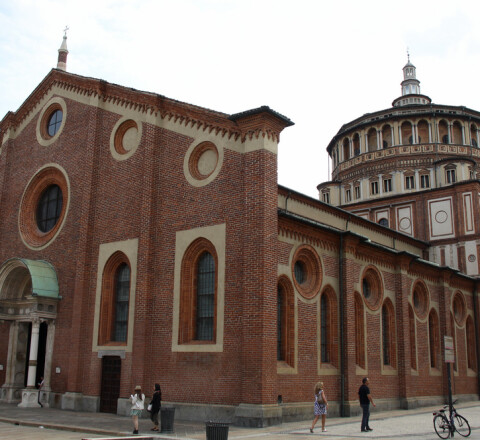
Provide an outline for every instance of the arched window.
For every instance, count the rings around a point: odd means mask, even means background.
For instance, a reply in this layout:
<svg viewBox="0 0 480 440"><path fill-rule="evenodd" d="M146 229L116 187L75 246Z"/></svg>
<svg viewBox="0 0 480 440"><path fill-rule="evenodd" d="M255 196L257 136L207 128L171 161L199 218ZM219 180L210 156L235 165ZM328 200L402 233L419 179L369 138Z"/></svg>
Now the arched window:
<svg viewBox="0 0 480 440"><path fill-rule="evenodd" d="M338 364L338 353L336 349L335 341L337 340L337 329L338 325L337 320L337 306L335 293L331 287L326 287L321 294L320 303L320 362L336 365Z"/></svg>
<svg viewBox="0 0 480 440"><path fill-rule="evenodd" d="M130 290L131 271L128 259L122 252L115 252L109 259L105 265L103 272L100 315L99 330L99 345L105 345L109 344L118 345L123 345L127 343Z"/></svg>
<svg viewBox="0 0 480 440"><path fill-rule="evenodd" d="M208 252L204 252L198 260L196 271L197 272L196 295L196 325L195 340L213 340L214 326L214 310L215 288L215 263L212 255Z"/></svg>
<svg viewBox="0 0 480 440"><path fill-rule="evenodd" d="M434 309L432 309L429 314L428 322L429 336L429 344L430 364L431 368L439 368L439 364L438 357L440 355L439 334L439 329L438 318L436 313Z"/></svg>
<svg viewBox="0 0 480 440"><path fill-rule="evenodd" d="M115 279L115 314L114 323L113 340L118 342L122 341L126 341L127 337L128 313L130 286L130 268L126 263L122 263L117 269Z"/></svg>
<svg viewBox="0 0 480 440"><path fill-rule="evenodd" d="M388 298L384 303L382 307L382 345L383 365L395 367L396 363L395 334L395 330L394 317L393 306Z"/></svg>
<svg viewBox="0 0 480 440"><path fill-rule="evenodd" d="M459 144L463 144L463 129L461 125L457 120L453 124L452 128L453 136L452 143Z"/></svg>
<svg viewBox="0 0 480 440"><path fill-rule="evenodd" d="M428 121L422 120L418 123L417 129L418 127L418 143L425 143L430 142L429 130L429 126L427 122Z"/></svg>
<svg viewBox="0 0 480 440"><path fill-rule="evenodd" d="M355 340L356 360L356 364L360 367L366 369L365 356L365 340L364 317L364 311L363 302L358 292L355 292Z"/></svg>
<svg viewBox="0 0 480 440"><path fill-rule="evenodd" d="M283 361L289 365L294 367L294 342L295 338L294 331L294 289L289 279L283 275L278 282L277 289L277 361Z"/></svg>
<svg viewBox="0 0 480 440"><path fill-rule="evenodd" d="M403 122L401 126L401 130L402 144L405 145L409 144L413 144L413 139L412 126L411 122L406 121L404 122Z"/></svg>
<svg viewBox="0 0 480 440"><path fill-rule="evenodd" d="M475 147L478 147L478 139L477 135L478 131L477 126L474 124L472 124L470 128L470 131L471 145Z"/></svg>
<svg viewBox="0 0 480 440"><path fill-rule="evenodd" d="M447 123L443 120L439 122L438 127L439 138L441 143L449 144L450 142Z"/></svg>
<svg viewBox="0 0 480 440"><path fill-rule="evenodd" d="M343 156L344 161L348 160L350 157L350 143L348 138L345 138L343 142Z"/></svg>
<svg viewBox="0 0 480 440"><path fill-rule="evenodd" d="M476 349L475 330L473 320L471 316L468 316L466 322L466 327L467 349L467 365L469 369L475 370L477 369L476 360Z"/></svg>
<svg viewBox="0 0 480 440"><path fill-rule="evenodd" d="M382 129L383 147L384 149L392 146L393 145L392 138L392 131L391 126L387 124Z"/></svg>
<svg viewBox="0 0 480 440"><path fill-rule="evenodd" d="M357 156L361 153L360 144L360 138L358 133L356 133L353 137L353 143L354 155Z"/></svg>
<svg viewBox="0 0 480 440"><path fill-rule="evenodd" d="M368 132L367 136L368 150L370 152L377 150L377 131L375 128L371 128Z"/></svg>
<svg viewBox="0 0 480 440"><path fill-rule="evenodd" d="M320 334L321 338L321 363L328 363L330 360L330 356L329 335L330 329L328 323L328 318L330 311L327 297L324 293L321 298L320 318L321 328Z"/></svg>
<svg viewBox="0 0 480 440"><path fill-rule="evenodd" d="M417 350L416 345L415 322L415 317L411 306L410 304L408 308L409 324L410 349L410 364L412 369L417 370Z"/></svg>
<svg viewBox="0 0 480 440"><path fill-rule="evenodd" d="M214 245L208 240L204 238L199 238L192 243L186 251L182 261L181 277L179 343L187 343L195 341L215 342L216 338L217 279L218 258Z"/></svg>

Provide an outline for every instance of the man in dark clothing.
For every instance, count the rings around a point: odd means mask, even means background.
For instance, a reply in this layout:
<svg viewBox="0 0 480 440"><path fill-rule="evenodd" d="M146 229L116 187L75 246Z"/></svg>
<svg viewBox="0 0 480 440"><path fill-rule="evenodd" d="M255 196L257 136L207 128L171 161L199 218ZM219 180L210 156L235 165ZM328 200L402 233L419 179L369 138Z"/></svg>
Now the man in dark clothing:
<svg viewBox="0 0 480 440"><path fill-rule="evenodd" d="M361 426L361 432L374 431L369 427L370 401L374 407L376 406L371 396L369 386L368 388L369 381L368 377L362 378L362 384L358 391L360 404L363 410L363 414Z"/></svg>

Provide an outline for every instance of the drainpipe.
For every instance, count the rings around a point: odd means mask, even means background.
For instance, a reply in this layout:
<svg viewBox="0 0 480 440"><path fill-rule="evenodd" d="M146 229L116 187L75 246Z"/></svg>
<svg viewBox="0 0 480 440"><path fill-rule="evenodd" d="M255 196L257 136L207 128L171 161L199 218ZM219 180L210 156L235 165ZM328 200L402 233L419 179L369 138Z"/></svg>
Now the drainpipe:
<svg viewBox="0 0 480 440"><path fill-rule="evenodd" d="M345 353L344 330L344 288L343 277L344 247L343 240L344 232L340 232L339 253L339 306L340 328L340 380L341 380L340 387L341 394L340 411L340 417L346 417L345 410Z"/></svg>
<svg viewBox="0 0 480 440"><path fill-rule="evenodd" d="M475 340L476 346L477 368L477 392L480 400L480 345L479 320L478 311L477 306L478 308L477 300L478 302L478 297L477 284L474 285L473 296L474 322L475 328Z"/></svg>

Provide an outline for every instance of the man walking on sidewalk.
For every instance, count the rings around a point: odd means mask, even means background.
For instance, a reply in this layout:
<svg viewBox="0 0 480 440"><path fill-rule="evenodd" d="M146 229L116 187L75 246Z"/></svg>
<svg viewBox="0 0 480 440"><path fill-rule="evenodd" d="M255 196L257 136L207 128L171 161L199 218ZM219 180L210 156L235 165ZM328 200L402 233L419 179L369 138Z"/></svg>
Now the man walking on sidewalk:
<svg viewBox="0 0 480 440"><path fill-rule="evenodd" d="M370 390L368 386L369 382L368 376L362 379L362 384L359 389L358 393L359 395L359 401L362 408L363 412L361 427L361 432L374 431L369 427L370 401L374 407L376 406L370 393Z"/></svg>

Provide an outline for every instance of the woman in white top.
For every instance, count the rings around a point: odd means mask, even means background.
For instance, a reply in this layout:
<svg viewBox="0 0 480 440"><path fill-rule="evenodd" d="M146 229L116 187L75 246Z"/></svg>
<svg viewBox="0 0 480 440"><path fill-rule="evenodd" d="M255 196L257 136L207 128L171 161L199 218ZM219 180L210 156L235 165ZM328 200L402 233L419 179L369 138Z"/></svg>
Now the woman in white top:
<svg viewBox="0 0 480 440"><path fill-rule="evenodd" d="M145 396L141 390L141 386L135 386L135 392L130 398L132 404L131 409L131 413L134 425L133 434L138 434L138 418L142 413L144 409L145 401Z"/></svg>

